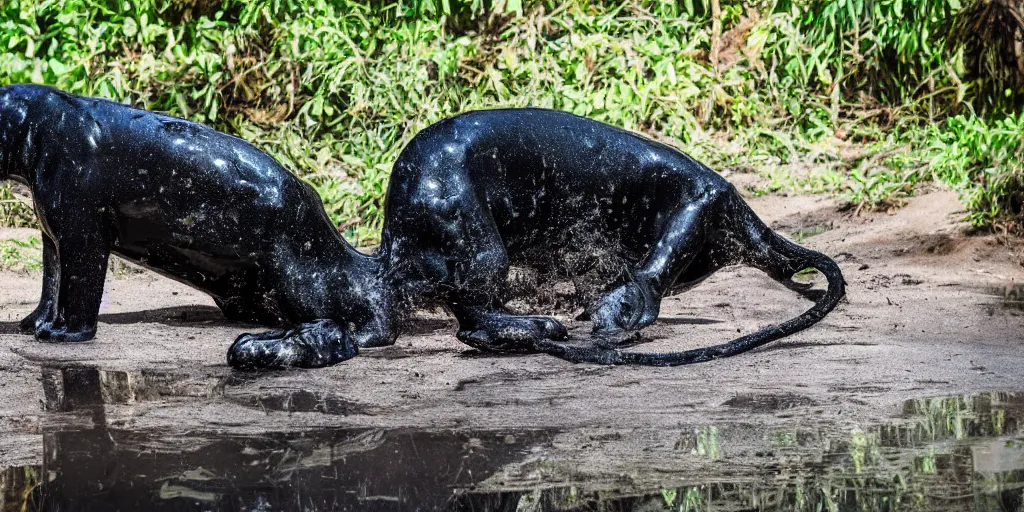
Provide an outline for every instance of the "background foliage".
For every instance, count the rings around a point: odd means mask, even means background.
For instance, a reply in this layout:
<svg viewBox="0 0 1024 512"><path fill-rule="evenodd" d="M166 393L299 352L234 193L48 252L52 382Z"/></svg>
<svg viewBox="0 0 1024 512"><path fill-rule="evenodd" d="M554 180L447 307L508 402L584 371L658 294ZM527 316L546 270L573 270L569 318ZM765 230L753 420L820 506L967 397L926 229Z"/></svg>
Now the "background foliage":
<svg viewBox="0 0 1024 512"><path fill-rule="evenodd" d="M726 172L757 172L765 178L756 192L787 190L827 191L844 196L859 208L895 207L922 181L937 180L960 190L972 222L980 226L1019 229L1024 195L1024 116L1018 113L1023 96L1024 57L1020 43L1024 26L1020 0L776 0L751 3L728 0L363 0L6 0L0 8L0 83L44 82L78 94L102 96L196 120L251 140L318 188L333 219L356 244L373 243L380 229L382 201L390 165L405 142L426 125L454 113L477 108L532 105L571 111L663 139ZM2 188L0 192L0 224L32 223L23 199Z"/></svg>

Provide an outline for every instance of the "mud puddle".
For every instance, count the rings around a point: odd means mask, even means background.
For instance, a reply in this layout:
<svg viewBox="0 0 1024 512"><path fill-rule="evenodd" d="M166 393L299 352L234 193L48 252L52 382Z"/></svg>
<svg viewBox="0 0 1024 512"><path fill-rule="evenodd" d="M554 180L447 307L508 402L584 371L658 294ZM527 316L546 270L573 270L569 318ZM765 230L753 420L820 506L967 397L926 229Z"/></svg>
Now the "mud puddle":
<svg viewBox="0 0 1024 512"><path fill-rule="evenodd" d="M235 378L154 372L103 371L88 365L42 368L43 408L52 418L42 426L42 464L0 468L0 510L497 510L520 511L565 510L858 510L1022 510L1024 500L1024 393L985 392L962 396L908 400L889 422L864 427L814 418L814 402L799 395L742 394L722 405L737 414L712 424L680 425L668 443L645 447L641 440L666 434L633 430L512 429L332 428L278 432L240 432L229 429L138 429L114 420L111 411L158 398L222 400L249 407L333 415L368 414L360 405L305 390L278 390L242 400L229 394ZM636 461L630 471L607 472L606 457L618 453Z"/></svg>
<svg viewBox="0 0 1024 512"><path fill-rule="evenodd" d="M555 433L551 430L481 431L432 431L407 429L335 428L312 431L239 434L214 432L174 432L113 427L106 409L161 397L223 397L223 390L233 379L194 379L188 376L147 372L104 371L87 365L43 369L44 410L64 417L50 422L43 434L43 464L0 470L0 510L311 510L414 509L424 505L445 506L460 489L469 489L504 466L522 459L533 448L548 443ZM353 406L303 390L256 397L248 405L291 412L348 413Z"/></svg>

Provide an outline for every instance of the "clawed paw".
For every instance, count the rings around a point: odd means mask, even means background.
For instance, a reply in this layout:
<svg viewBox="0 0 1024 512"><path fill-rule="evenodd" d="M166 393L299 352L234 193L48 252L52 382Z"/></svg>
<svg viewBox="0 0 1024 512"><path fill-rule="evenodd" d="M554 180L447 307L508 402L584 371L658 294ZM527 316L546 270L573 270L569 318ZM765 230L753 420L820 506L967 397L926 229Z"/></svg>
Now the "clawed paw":
<svg viewBox="0 0 1024 512"><path fill-rule="evenodd" d="M540 316L495 315L478 323L474 329L464 329L459 331L457 335L459 340L473 347L481 350L503 352L526 352L533 351L533 342L543 339L560 341L568 338L568 332L564 325L552 318Z"/></svg>
<svg viewBox="0 0 1024 512"><path fill-rule="evenodd" d="M598 301L591 309L591 317L593 321L593 332L598 333L613 333L621 331L632 331L653 323L659 312L659 304L651 292L636 282L620 286Z"/></svg>
<svg viewBox="0 0 1024 512"><path fill-rule="evenodd" d="M301 368L317 368L330 366L354 357L358 354L358 347L346 330L331 320L321 320L316 322L305 324L293 329L277 330L256 334L241 334L228 350L227 360L229 365L240 370L260 370L281 369L290 367Z"/></svg>
<svg viewBox="0 0 1024 512"><path fill-rule="evenodd" d="M91 340L95 337L96 331L95 326L78 329L73 329L66 326L44 321L39 323L35 330L35 337L38 341L59 343L64 342L83 342Z"/></svg>

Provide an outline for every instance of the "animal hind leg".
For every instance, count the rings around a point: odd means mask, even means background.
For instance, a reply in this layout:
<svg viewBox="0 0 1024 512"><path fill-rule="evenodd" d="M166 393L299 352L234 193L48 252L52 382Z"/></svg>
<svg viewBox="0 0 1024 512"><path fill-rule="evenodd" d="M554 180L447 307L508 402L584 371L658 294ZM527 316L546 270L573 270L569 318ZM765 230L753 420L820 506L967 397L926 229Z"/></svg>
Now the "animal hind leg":
<svg viewBox="0 0 1024 512"><path fill-rule="evenodd" d="M543 316L519 315L510 312L500 305L476 306L461 306L456 302L451 302L450 306L459 323L458 339L475 348L491 351L533 351L533 342L541 339L564 340L569 336L565 327L555 319Z"/></svg>
<svg viewBox="0 0 1024 512"><path fill-rule="evenodd" d="M601 298L590 308L594 332L608 334L639 329L653 323L658 317L661 299L669 290L683 271L691 264L702 248L706 238L704 222L707 218L709 201L703 200L688 205L671 216L654 247L628 282L616 288Z"/></svg>
<svg viewBox="0 0 1024 512"><path fill-rule="evenodd" d="M504 308L505 284L509 270L507 257L503 243L492 223L474 232L476 236L468 241L478 249L466 255L464 268L453 277L448 304L459 323L458 339L475 348L496 351L532 351L533 341L541 339L563 340L569 335L564 326L555 319L543 316L517 315Z"/></svg>
<svg viewBox="0 0 1024 512"><path fill-rule="evenodd" d="M458 339L475 348L498 351L531 351L534 341L542 339L562 340L568 337L567 329L551 317L516 315L504 308L505 286L509 268L508 256L502 238L489 212L470 189L452 190L437 189L425 192L420 204L428 205L418 218L428 220L425 224L404 231L418 234L414 244L419 249L425 278L439 283L437 292L459 322Z"/></svg>

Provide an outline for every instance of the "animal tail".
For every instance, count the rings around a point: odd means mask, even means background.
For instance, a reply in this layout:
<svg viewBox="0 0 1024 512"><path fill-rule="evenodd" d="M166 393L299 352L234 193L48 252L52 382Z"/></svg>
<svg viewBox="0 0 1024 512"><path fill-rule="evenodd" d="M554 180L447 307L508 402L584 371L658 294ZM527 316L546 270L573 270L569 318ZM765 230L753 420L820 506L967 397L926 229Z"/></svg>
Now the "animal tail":
<svg viewBox="0 0 1024 512"><path fill-rule="evenodd" d="M828 287L812 307L799 316L777 325L773 325L723 344L679 352L659 353L637 353L597 347L578 347L568 346L548 340L541 340L534 343L535 350L573 362L582 362L609 365L674 366L705 362L735 355L748 351L805 329L820 321L826 314L833 310L845 294L845 282L840 269L834 260L823 254L800 246L777 234L755 217L756 224L751 224L753 246L759 248L746 258L746 263L762 270L791 289L806 294L805 285L792 281L792 275L807 268L817 269L827 279Z"/></svg>

